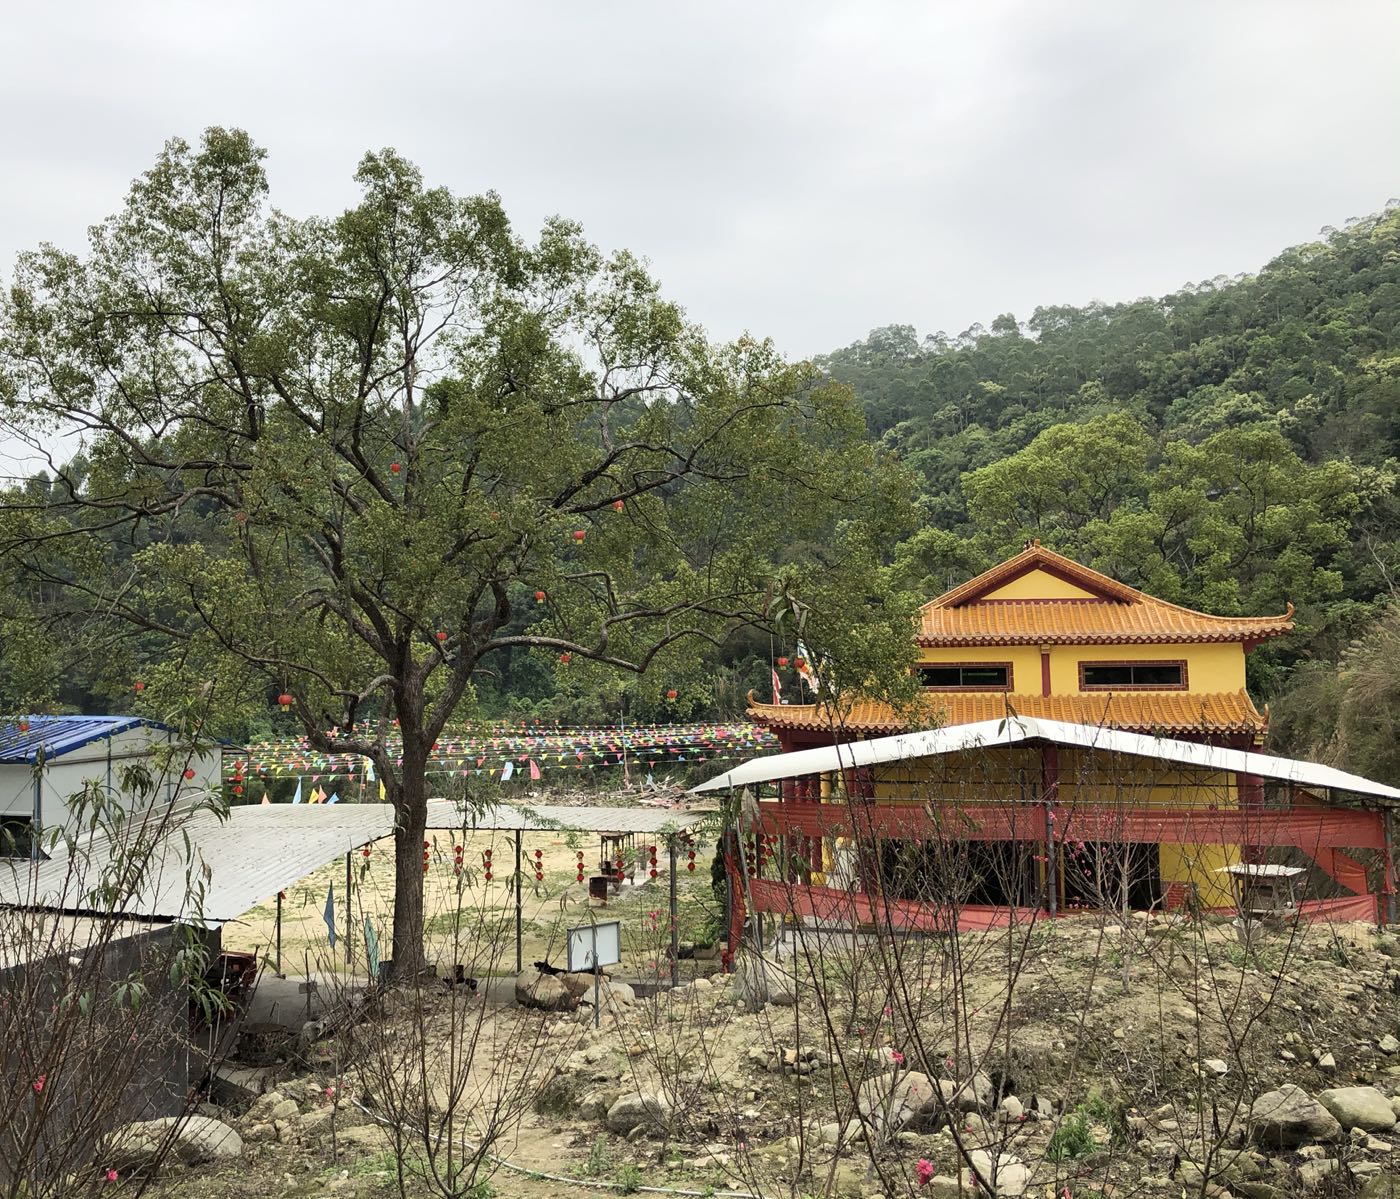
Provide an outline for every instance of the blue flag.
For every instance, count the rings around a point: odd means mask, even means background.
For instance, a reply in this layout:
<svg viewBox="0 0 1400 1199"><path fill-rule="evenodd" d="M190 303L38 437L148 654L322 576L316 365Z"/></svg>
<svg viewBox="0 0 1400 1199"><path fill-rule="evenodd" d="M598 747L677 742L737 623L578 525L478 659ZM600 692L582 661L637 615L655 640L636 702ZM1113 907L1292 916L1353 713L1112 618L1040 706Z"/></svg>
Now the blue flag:
<svg viewBox="0 0 1400 1199"><path fill-rule="evenodd" d="M369 916L364 917L364 934L370 979L378 979L380 965L379 952L379 942L376 932Z"/></svg>
<svg viewBox="0 0 1400 1199"><path fill-rule="evenodd" d="M334 883L329 886L323 915L327 928L330 947L335 948L336 938L334 896Z"/></svg>
<svg viewBox="0 0 1400 1199"><path fill-rule="evenodd" d="M333 792L324 802L328 804L333 804L338 802L339 800L338 792Z"/></svg>
<svg viewBox="0 0 1400 1199"><path fill-rule="evenodd" d="M291 802L294 804L298 804L302 803L302 781L300 777L298 777L295 792Z"/></svg>

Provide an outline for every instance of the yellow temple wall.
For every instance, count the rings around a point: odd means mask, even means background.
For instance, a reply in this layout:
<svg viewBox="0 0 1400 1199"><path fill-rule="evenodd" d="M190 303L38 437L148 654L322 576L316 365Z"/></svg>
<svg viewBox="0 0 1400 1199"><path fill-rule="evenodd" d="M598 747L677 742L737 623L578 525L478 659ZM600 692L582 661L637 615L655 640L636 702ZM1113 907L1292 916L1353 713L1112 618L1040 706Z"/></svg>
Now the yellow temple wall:
<svg viewBox="0 0 1400 1199"><path fill-rule="evenodd" d="M994 590L986 593L981 599L988 600L1083 599L1097 599L1095 593L1076 585L1046 571L1036 569L1028 571Z"/></svg>
<svg viewBox="0 0 1400 1199"><path fill-rule="evenodd" d="M1245 656L1241 643L1175 644L1129 645L1054 645L1049 647L1051 694L1060 695L1080 694L1079 663L1090 662L1185 661L1187 665L1187 691L1197 693L1235 692L1245 689ZM924 664L986 663L1010 662L1012 669L1012 694L1040 694L1042 689L1040 647L1034 646L921 647L919 661Z"/></svg>

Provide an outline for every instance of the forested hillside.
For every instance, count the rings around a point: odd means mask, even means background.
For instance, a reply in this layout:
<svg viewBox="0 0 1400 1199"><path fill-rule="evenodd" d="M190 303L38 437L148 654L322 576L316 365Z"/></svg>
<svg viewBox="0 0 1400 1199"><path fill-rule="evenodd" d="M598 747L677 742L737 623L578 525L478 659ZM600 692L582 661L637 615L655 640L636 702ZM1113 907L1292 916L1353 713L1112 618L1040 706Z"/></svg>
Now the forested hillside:
<svg viewBox="0 0 1400 1199"><path fill-rule="evenodd" d="M1352 640L1370 635L1392 593L1400 556L1395 459L1400 453L1400 208L1387 211L1284 252L1253 276L1213 279L1161 298L1109 305L1039 307L1024 321L1009 313L952 337L893 325L820 360L825 369L857 390L873 435L915 473L920 494L922 530L896 552L900 573L910 587L929 595L1020 547L1030 537L1165 598L1225 614L1279 612L1291 601L1297 608L1299 632L1252 659L1255 689L1275 703L1277 732L1295 747L1327 752L1342 690L1334 665Z"/></svg>
<svg viewBox="0 0 1400 1199"><path fill-rule="evenodd" d="M1275 744L1400 778L1400 619L1390 609L1400 565L1400 205L1284 252L1254 275L1210 280L1161 298L1108 305L1040 307L1023 320L1007 313L955 336L893 325L818 360L818 367L854 391L866 415L869 436L905 468L918 502L909 538L881 547L902 607L929 597L1017 550L1031 537L1155 595L1222 614L1269 614L1296 606L1297 633L1259 650L1249 660L1254 694L1272 705ZM772 655L793 652L792 639L740 628L721 645L637 678L586 669L559 670L552 657L512 650L476 686L472 711L482 717L581 723L741 715L749 687L768 692ZM66 709L121 707L144 660L140 643L124 642L120 652L54 635L54 622L29 618L48 604L15 588L0 618L0 699L13 706L36 701ZM824 569L834 537L795 539L771 546L776 559ZM286 722L269 708L231 735L264 735ZM48 480L40 476L25 489L39 509L48 503ZM536 614L525 601L511 628L523 631ZM76 479L89 469L82 461L70 465Z"/></svg>

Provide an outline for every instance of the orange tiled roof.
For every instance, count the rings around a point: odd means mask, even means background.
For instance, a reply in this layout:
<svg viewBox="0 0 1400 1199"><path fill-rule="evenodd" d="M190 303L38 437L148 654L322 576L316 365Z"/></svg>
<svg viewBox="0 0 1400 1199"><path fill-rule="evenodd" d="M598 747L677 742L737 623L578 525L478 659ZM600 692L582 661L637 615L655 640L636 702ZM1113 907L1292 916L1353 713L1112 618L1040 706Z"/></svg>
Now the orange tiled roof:
<svg viewBox="0 0 1400 1199"><path fill-rule="evenodd" d="M1002 692L950 692L924 695L934 713L940 714L946 726L1003 718L1010 711L1023 716L1136 731L1176 733L1261 733L1268 723L1244 691L1221 693L1158 692L1100 693L1053 696L1009 695ZM830 709L824 705L779 705L751 703L747 714L754 722L771 728L828 732L834 728L842 734L887 734L901 731L906 724L889 705L872 699L853 702L844 719L834 721Z"/></svg>
<svg viewBox="0 0 1400 1199"><path fill-rule="evenodd" d="M1259 617L1219 617L1168 603L1127 586L1034 543L1027 550L922 606L915 643L927 647L989 645L1256 641L1291 631L1292 605L1284 615ZM1053 574L1092 594L1093 598L982 600L983 596L1035 568Z"/></svg>

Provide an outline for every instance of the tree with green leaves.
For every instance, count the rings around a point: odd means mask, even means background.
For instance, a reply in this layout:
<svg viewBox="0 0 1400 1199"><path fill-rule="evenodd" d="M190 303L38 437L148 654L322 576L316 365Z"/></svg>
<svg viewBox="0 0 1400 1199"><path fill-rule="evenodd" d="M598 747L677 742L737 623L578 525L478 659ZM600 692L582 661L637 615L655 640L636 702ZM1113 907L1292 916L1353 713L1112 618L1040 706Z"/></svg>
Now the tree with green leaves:
<svg viewBox="0 0 1400 1199"><path fill-rule="evenodd" d="M475 683L509 655L529 654L554 671L677 672L740 625L765 622L775 594L801 595L840 670L867 681L874 663L908 651L907 612L884 593L879 556L903 529L905 490L867 445L850 392L749 337L713 346L630 254L601 255L570 222L551 220L533 243L515 236L495 195L464 198L425 185L417 169L390 150L365 156L356 174L361 199L336 219L296 219L270 207L262 151L242 132L211 128L197 147L173 140L80 255L47 246L21 257L0 313L0 377L7 420L41 452L58 435L81 440L80 468L50 460L48 495L9 494L0 508L3 562L52 597L47 619L106 630L109 674L147 652L140 703L154 710L195 688L224 714L284 701L316 751L369 758L397 815L393 959L410 971L422 965L422 848L430 753L444 727L471 714ZM871 638L867 609L889 635Z"/></svg>

